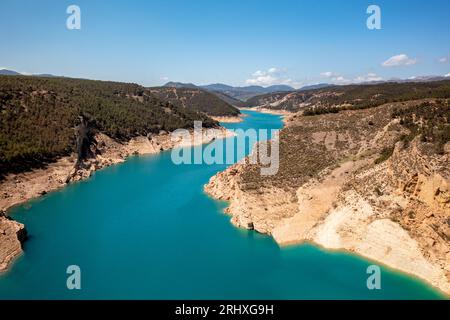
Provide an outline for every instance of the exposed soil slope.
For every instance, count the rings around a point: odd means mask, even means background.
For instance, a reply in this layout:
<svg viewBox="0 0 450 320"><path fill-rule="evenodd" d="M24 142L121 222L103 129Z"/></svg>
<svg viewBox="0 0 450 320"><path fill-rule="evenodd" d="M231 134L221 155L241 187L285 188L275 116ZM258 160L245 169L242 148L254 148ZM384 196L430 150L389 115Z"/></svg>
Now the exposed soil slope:
<svg viewBox="0 0 450 320"><path fill-rule="evenodd" d="M272 176L261 176L258 165L238 164L212 178L204 189L215 198L231 201L226 211L232 216L232 221L236 226L271 234L279 244L284 245L311 241L327 248L349 250L403 271L419 276L445 292L450 293L450 108L449 101L422 100L384 104L375 108L343 111L337 113L314 116L304 116L300 113L290 118L287 125L280 134L280 168L277 174Z"/></svg>

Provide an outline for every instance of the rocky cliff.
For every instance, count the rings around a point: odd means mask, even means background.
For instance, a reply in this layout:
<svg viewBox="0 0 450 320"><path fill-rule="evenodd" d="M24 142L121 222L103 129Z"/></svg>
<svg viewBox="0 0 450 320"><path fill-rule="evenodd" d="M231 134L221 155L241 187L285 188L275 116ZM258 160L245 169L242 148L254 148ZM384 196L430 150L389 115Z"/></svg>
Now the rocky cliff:
<svg viewBox="0 0 450 320"><path fill-rule="evenodd" d="M272 235L280 245L294 244L309 241L330 249L339 249L351 251L424 279L443 291L450 292L450 143L446 143L439 152L434 151L442 132L433 139L425 133L413 135L403 119L393 116L396 110L414 110L425 102L412 101L407 103L392 103L375 108L309 117L299 114L291 118L286 128L280 133L280 170L276 175L267 177L258 176L258 165L237 164L211 178L205 189L212 197L229 201L230 205L226 210L234 225ZM431 101L430 108L448 108L448 105L436 105ZM447 125L433 123L433 127L448 129ZM427 121L419 119L415 110L416 121L423 125Z"/></svg>
<svg viewBox="0 0 450 320"><path fill-rule="evenodd" d="M22 252L22 243L26 238L26 231L23 224L13 221L9 219L5 216L3 212L0 212L0 272L6 270L9 263L17 256Z"/></svg>

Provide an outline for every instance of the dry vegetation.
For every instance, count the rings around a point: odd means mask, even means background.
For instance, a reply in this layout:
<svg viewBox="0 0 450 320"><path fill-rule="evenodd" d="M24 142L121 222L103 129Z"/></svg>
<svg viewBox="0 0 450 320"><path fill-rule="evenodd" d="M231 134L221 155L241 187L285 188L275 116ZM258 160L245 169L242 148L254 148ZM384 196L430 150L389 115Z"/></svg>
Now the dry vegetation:
<svg viewBox="0 0 450 320"><path fill-rule="evenodd" d="M212 178L206 188L207 192L219 199L231 201L226 211L232 216L231 221L237 226L269 234L281 245L311 241L327 248L349 250L425 279L450 294L450 128L449 99L427 99L384 103L379 106L307 116L300 111L290 119L280 135L280 167L278 173L272 176L262 176L258 165L243 164L234 166Z"/></svg>

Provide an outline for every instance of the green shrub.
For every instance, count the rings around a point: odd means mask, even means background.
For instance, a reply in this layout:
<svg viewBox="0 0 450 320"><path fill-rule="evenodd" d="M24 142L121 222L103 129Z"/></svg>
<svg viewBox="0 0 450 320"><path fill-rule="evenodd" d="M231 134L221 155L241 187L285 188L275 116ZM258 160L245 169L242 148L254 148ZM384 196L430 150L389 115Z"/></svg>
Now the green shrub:
<svg viewBox="0 0 450 320"><path fill-rule="evenodd" d="M379 164L389 159L392 155L394 150L394 146L386 148L384 148L381 152L380 157L375 160L375 164Z"/></svg>

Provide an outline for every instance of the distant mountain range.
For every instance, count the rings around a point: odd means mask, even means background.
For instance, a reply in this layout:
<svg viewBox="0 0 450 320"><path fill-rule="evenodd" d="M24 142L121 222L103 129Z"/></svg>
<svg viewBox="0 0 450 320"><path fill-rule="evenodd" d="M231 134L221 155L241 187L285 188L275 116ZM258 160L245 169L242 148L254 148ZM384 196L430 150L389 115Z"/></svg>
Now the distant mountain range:
<svg viewBox="0 0 450 320"><path fill-rule="evenodd" d="M191 83L172 82L171 82L169 82L165 84L164 87L184 88L199 88L199 87Z"/></svg>
<svg viewBox="0 0 450 320"><path fill-rule="evenodd" d="M197 85L191 83L169 82L164 85L165 87L188 88L197 88L206 90L214 93L223 99L232 98L233 100L226 101L235 106L239 107L246 104L245 102L255 97L264 95L277 93L300 92L337 86L341 85L326 83L321 83L304 86L298 89L285 85L275 85L267 87L255 86L235 87L220 83L214 84L197 86ZM358 85L365 85L385 83L391 82L392 83L426 82L446 80L450 79L449 77L441 76L419 76L413 78L405 79L393 78L388 80L357 83L354 83Z"/></svg>
<svg viewBox="0 0 450 320"><path fill-rule="evenodd" d="M300 90L292 92L279 92L261 95L253 97L245 102L245 107L258 107L268 109L281 110L293 112L297 112L301 110L308 110L309 115L313 115L336 112L343 106L347 108L362 109L393 102L430 98L447 98L450 91L450 78L445 77L439 82L439 77L427 77L426 80L418 80L414 79L407 81L394 81L377 83L354 84L334 86L327 86L320 88L314 88L307 90Z"/></svg>
<svg viewBox="0 0 450 320"><path fill-rule="evenodd" d="M307 85L299 89L296 89L287 85L274 85L266 87L260 86L247 86L237 87L219 83L204 85L196 85L192 83L172 82L168 82L163 87L198 89L206 90L214 94L229 104L238 107L245 105L245 102L251 98L263 95L275 93L298 92L325 88L340 85L327 83L320 83L311 85ZM417 82L423 82L447 80L450 78L445 76L420 76L406 79L394 78L387 80L358 83L358 85L375 84L390 82L398 83ZM4 69L0 69L0 75L16 76L21 75L26 75L12 70ZM58 76L50 74L33 74L32 77L59 77L64 78L64 76Z"/></svg>
<svg viewBox="0 0 450 320"><path fill-rule="evenodd" d="M385 81L383 82L396 82L400 83L409 82L425 82L436 81L449 80L450 78L445 76L419 76L415 77L406 79L400 79L396 78Z"/></svg>
<svg viewBox="0 0 450 320"><path fill-rule="evenodd" d="M309 90L320 89L328 87L334 86L334 84L324 83L321 83L317 84L304 86L296 91L304 91Z"/></svg>
<svg viewBox="0 0 450 320"><path fill-rule="evenodd" d="M268 93L281 92L286 92L295 91L295 88L285 85L275 85L267 87L255 86L235 87L220 83L207 85L197 86L191 83L169 82L164 85L165 87L188 88L198 88L206 90L211 92L220 93L232 98L239 100L244 101L255 96Z"/></svg>
<svg viewBox="0 0 450 320"><path fill-rule="evenodd" d="M21 74L15 71L5 69L1 69L0 71L0 75L21 75Z"/></svg>
<svg viewBox="0 0 450 320"><path fill-rule="evenodd" d="M23 75L27 76L27 74L23 74L12 70L4 69L0 69L0 75L16 76ZM33 74L30 76L41 77L60 77L50 74Z"/></svg>

